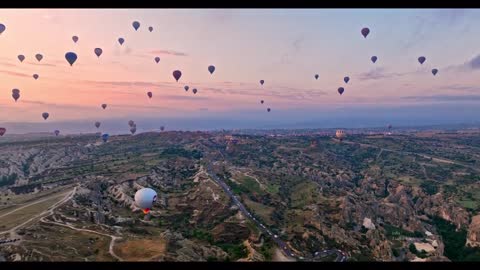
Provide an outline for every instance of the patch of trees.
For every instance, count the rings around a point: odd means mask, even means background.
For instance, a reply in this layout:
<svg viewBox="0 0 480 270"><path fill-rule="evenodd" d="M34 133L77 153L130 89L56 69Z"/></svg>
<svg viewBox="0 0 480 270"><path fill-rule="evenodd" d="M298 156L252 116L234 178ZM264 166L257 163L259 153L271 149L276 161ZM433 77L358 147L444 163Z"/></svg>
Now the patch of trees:
<svg viewBox="0 0 480 270"><path fill-rule="evenodd" d="M16 173L13 173L13 174L6 176L2 176L0 179L0 187L14 185L17 178L18 177Z"/></svg>
<svg viewBox="0 0 480 270"><path fill-rule="evenodd" d="M444 252L446 257L453 261L480 261L480 248L472 248L466 246L467 233L466 229L462 228L457 230L455 225L446 220L439 217L433 217L432 220L438 231L441 236L445 246Z"/></svg>

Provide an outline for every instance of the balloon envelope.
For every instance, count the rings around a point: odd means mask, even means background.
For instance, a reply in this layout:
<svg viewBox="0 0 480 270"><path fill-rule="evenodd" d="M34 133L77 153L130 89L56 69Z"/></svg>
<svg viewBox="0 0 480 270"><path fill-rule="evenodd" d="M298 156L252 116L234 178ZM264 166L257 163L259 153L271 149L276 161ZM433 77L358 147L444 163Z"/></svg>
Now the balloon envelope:
<svg viewBox="0 0 480 270"><path fill-rule="evenodd" d="M154 59L156 63L159 63L160 59L160 57L155 57L155 59Z"/></svg>
<svg viewBox="0 0 480 270"><path fill-rule="evenodd" d="M4 24L0 24L0 34L1 34L6 30L6 26Z"/></svg>
<svg viewBox="0 0 480 270"><path fill-rule="evenodd" d="M432 69L432 73L434 76L438 73L438 69Z"/></svg>
<svg viewBox="0 0 480 270"><path fill-rule="evenodd" d="M33 74L33 77L36 81L39 77L39 75L37 74Z"/></svg>
<svg viewBox="0 0 480 270"><path fill-rule="evenodd" d="M146 215L150 210L152 208L153 204L157 199L157 194L153 189L147 188L142 188L136 192L135 197L134 196L136 206L143 210Z"/></svg>
<svg viewBox="0 0 480 270"><path fill-rule="evenodd" d="M315 80L316 78L318 81L319 75L317 73L315 76Z"/></svg>
<svg viewBox="0 0 480 270"><path fill-rule="evenodd" d="M73 66L73 65L77 59L77 55L73 52L67 52L65 55L65 57L68 63L72 66Z"/></svg>
<svg viewBox="0 0 480 270"><path fill-rule="evenodd" d="M344 89L345 88L342 87L338 88L338 92L341 96L343 94L344 90Z"/></svg>
<svg viewBox="0 0 480 270"><path fill-rule="evenodd" d="M185 91L188 91L189 90L189 86L184 86Z"/></svg>
<svg viewBox="0 0 480 270"><path fill-rule="evenodd" d="M377 60L378 59L377 56L373 56L372 55L371 60L374 64Z"/></svg>
<svg viewBox="0 0 480 270"><path fill-rule="evenodd" d="M427 59L423 56L421 56L418 58L418 62L421 64L423 64L426 60Z"/></svg>
<svg viewBox="0 0 480 270"><path fill-rule="evenodd" d="M4 127L0 128L0 136L3 136L6 132L6 128L2 128Z"/></svg>
<svg viewBox="0 0 480 270"><path fill-rule="evenodd" d="M55 130L54 132L57 137L60 133L60 131L59 130Z"/></svg>
<svg viewBox="0 0 480 270"><path fill-rule="evenodd" d="M100 106L104 109L106 109L107 105L108 104L103 104Z"/></svg>
<svg viewBox="0 0 480 270"><path fill-rule="evenodd" d="M264 80L260 80L260 84L263 85L264 84Z"/></svg>
<svg viewBox="0 0 480 270"><path fill-rule="evenodd" d="M136 131L136 127L132 127L131 126L130 131L132 134L133 135Z"/></svg>
<svg viewBox="0 0 480 270"><path fill-rule="evenodd" d="M22 62L23 62L25 58L25 56L23 55L18 55L17 57L21 63Z"/></svg>
<svg viewBox="0 0 480 270"><path fill-rule="evenodd" d="M16 89L12 89L12 96L14 99L16 103L17 101L20 97L20 90Z"/></svg>
<svg viewBox="0 0 480 270"><path fill-rule="evenodd" d="M348 83L350 79L347 75L345 78L344 76L344 82L347 83Z"/></svg>
<svg viewBox="0 0 480 270"><path fill-rule="evenodd" d="M128 123L128 124L131 128L132 126L133 128L134 122L133 120L129 120Z"/></svg>
<svg viewBox="0 0 480 270"><path fill-rule="evenodd" d="M264 104L264 100L261 100L261 104Z"/></svg>
<svg viewBox="0 0 480 270"><path fill-rule="evenodd" d="M47 120L48 116L49 118L49 113L45 112L41 114L43 115L41 116L45 119L43 120Z"/></svg>
<svg viewBox="0 0 480 270"><path fill-rule="evenodd" d="M173 72L173 77L176 79L177 83L180 78L182 74L180 70L176 70L174 71Z"/></svg>
<svg viewBox="0 0 480 270"><path fill-rule="evenodd" d="M191 91L195 94L197 93L197 89L195 88Z"/></svg>
<svg viewBox="0 0 480 270"><path fill-rule="evenodd" d="M270 112L272 110L269 108L267 108L267 111Z"/></svg>
<svg viewBox="0 0 480 270"><path fill-rule="evenodd" d="M73 36L72 39L74 42L75 43L77 43L78 39L79 40L78 36Z"/></svg>
<svg viewBox="0 0 480 270"><path fill-rule="evenodd" d="M138 21L134 21L132 24L132 25L134 28L136 32L139 28L140 26L140 24Z"/></svg>
<svg viewBox="0 0 480 270"><path fill-rule="evenodd" d="M118 41L120 45L123 45L124 41L125 41L124 38L119 38Z"/></svg>
<svg viewBox="0 0 480 270"><path fill-rule="evenodd" d="M109 137L109 134L104 134L102 135L102 139L105 143L108 139Z"/></svg>
<svg viewBox="0 0 480 270"><path fill-rule="evenodd" d="M148 92L147 94L149 98L152 98L153 95L152 92Z"/></svg>
<svg viewBox="0 0 480 270"><path fill-rule="evenodd" d="M100 57L103 52L104 51L100 48L96 48L95 47L94 52L97 56L98 57Z"/></svg>
<svg viewBox="0 0 480 270"><path fill-rule="evenodd" d="M161 126L160 129L162 131L164 131L165 127L163 126Z"/></svg>
<svg viewBox="0 0 480 270"><path fill-rule="evenodd" d="M101 123L99 122L95 122L95 127L98 128L100 127Z"/></svg>
<svg viewBox="0 0 480 270"><path fill-rule="evenodd" d="M370 32L370 29L368 28L362 28L361 33L364 37L365 38L367 37Z"/></svg>
<svg viewBox="0 0 480 270"><path fill-rule="evenodd" d="M211 65L208 67L208 72L209 70L210 74L214 74L213 73L215 70L215 66Z"/></svg>
<svg viewBox="0 0 480 270"><path fill-rule="evenodd" d="M35 57L39 62L43 59L43 55L41 54L36 54Z"/></svg>
<svg viewBox="0 0 480 270"><path fill-rule="evenodd" d="M147 29L151 32L153 31L153 27L151 26Z"/></svg>

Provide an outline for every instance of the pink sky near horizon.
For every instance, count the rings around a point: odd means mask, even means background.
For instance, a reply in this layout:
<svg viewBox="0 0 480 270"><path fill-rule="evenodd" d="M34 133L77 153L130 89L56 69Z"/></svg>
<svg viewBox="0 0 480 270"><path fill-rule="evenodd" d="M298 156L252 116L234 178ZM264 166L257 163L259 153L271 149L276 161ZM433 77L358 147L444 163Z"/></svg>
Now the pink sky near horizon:
<svg viewBox="0 0 480 270"><path fill-rule="evenodd" d="M446 67L460 65L476 55L466 49L464 57L446 62L433 59L428 55L426 64L420 66L416 60L418 53L389 56L383 50L375 51L376 28L372 28L372 39L364 40L359 31L363 25L354 22L339 24L339 28L347 26L352 29L352 34L339 31L336 35L326 36L330 30L325 28L325 36L309 35L295 29L295 15L279 22L276 18L266 19L257 28L252 20L262 20L256 14L261 11L230 13L226 11L189 10L0 10L0 22L8 27L0 37L0 122L43 121L40 116L42 112L49 111L52 120L85 119L139 115L188 116L206 108L213 113L226 113L233 110L265 110L270 106L275 109L316 108L332 108L352 105L367 106L382 104L402 105L415 102L402 97L415 96L472 94L472 90L451 89L450 85L476 86L477 76L470 72L461 72ZM361 80L363 73L375 71L381 75L396 74L383 79ZM71 68L63 56L70 51L77 53L78 60ZM346 40L352 49L342 50L348 44L336 44L337 36L348 35ZM21 97L16 104L10 94L13 88L21 89ZM179 68L183 74L178 84L173 78L172 72ZM97 58L92 51L97 47L103 48L103 55ZM373 52L379 56L379 61L373 65L369 59ZM142 23L138 32L130 24L136 19ZM440 69L439 76L433 77L429 70L435 67ZM217 67L212 76L206 69L211 63ZM39 63L33 56L41 52L45 58ZM341 97L336 90L341 86L345 87L345 94ZM25 54L26 60L20 64L17 54ZM80 36L77 45L70 39L74 35ZM351 80L346 86L342 78L349 75ZM116 40L120 37L126 38L122 47ZM35 72L41 76L37 81L31 77ZM147 99L147 91L153 92L153 99ZM107 111L100 108L102 103L108 103ZM162 59L159 64L154 63L155 55ZM183 89L185 84L191 87L187 93ZM147 29L150 25L155 28L151 34ZM313 79L316 72L321 76L318 80ZM265 85L258 84L260 79L265 79ZM192 92L193 88L199 89L195 96ZM285 27L289 22L294 26ZM262 98L266 104L260 105Z"/></svg>

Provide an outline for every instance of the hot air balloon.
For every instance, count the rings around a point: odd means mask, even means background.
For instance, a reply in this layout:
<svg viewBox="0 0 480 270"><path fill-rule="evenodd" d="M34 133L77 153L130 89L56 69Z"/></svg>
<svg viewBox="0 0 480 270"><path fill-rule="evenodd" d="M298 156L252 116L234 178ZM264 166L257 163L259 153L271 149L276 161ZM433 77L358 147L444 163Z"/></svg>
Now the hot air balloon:
<svg viewBox="0 0 480 270"><path fill-rule="evenodd" d="M103 52L104 51L100 48L96 48L95 47L94 52L97 56L99 58Z"/></svg>
<svg viewBox="0 0 480 270"><path fill-rule="evenodd" d="M377 60L378 59L377 56L373 56L372 55L371 60L374 64Z"/></svg>
<svg viewBox="0 0 480 270"><path fill-rule="evenodd" d="M348 83L350 79L347 75L345 78L344 76L344 82L347 83Z"/></svg>
<svg viewBox="0 0 480 270"><path fill-rule="evenodd" d="M314 74L316 75L314 76L317 81L319 77L319 75L318 74Z"/></svg>
<svg viewBox="0 0 480 270"><path fill-rule="evenodd" d="M23 62L25 58L25 56L23 55L18 55L17 57L21 63L22 62Z"/></svg>
<svg viewBox="0 0 480 270"><path fill-rule="evenodd" d="M140 24L138 21L134 21L132 24L132 25L134 28L136 32L139 28L140 26Z"/></svg>
<svg viewBox="0 0 480 270"><path fill-rule="evenodd" d="M77 43L78 39L79 40L78 36L72 36L72 41L73 39L74 43Z"/></svg>
<svg viewBox="0 0 480 270"><path fill-rule="evenodd" d="M65 55L65 57L68 63L72 66L73 66L73 65L77 59L77 55L73 52L67 52Z"/></svg>
<svg viewBox="0 0 480 270"><path fill-rule="evenodd" d="M150 211L154 203L156 202L157 198L157 194L153 189L147 188L143 188L139 190L138 190L135 195L135 204L142 210L144 214L148 214Z"/></svg>
<svg viewBox="0 0 480 270"><path fill-rule="evenodd" d="M191 91L195 94L197 93L197 89L195 88Z"/></svg>
<svg viewBox="0 0 480 270"><path fill-rule="evenodd" d="M105 142L107 142L108 138L109 138L109 134L103 134L102 136L102 140Z"/></svg>
<svg viewBox="0 0 480 270"><path fill-rule="evenodd" d="M132 135L136 132L136 127L135 126L130 128L130 133L131 131Z"/></svg>
<svg viewBox="0 0 480 270"><path fill-rule="evenodd" d="M55 130L54 133L57 137L60 133L60 131L59 130Z"/></svg>
<svg viewBox="0 0 480 270"><path fill-rule="evenodd" d="M343 94L344 90L344 88L343 87L339 87L338 90L338 92L341 96Z"/></svg>
<svg viewBox="0 0 480 270"><path fill-rule="evenodd" d="M426 60L427 59L423 56L421 56L418 58L418 62L421 64L423 64Z"/></svg>
<svg viewBox="0 0 480 270"><path fill-rule="evenodd" d="M164 131L165 127L163 126L161 126L160 129L162 131Z"/></svg>
<svg viewBox="0 0 480 270"><path fill-rule="evenodd" d="M160 57L155 57L155 59L154 59L157 64L160 62Z"/></svg>
<svg viewBox="0 0 480 270"><path fill-rule="evenodd" d="M176 80L178 83L178 81L182 75L181 71L180 70L176 70L174 71L173 72L173 76Z"/></svg>
<svg viewBox="0 0 480 270"><path fill-rule="evenodd" d="M43 115L41 116L45 119L43 120L47 120L48 116L49 118L49 113L45 112L41 114Z"/></svg>
<svg viewBox="0 0 480 270"><path fill-rule="evenodd" d="M108 104L103 104L100 106L104 109L106 109L107 105Z"/></svg>
<svg viewBox="0 0 480 270"><path fill-rule="evenodd" d="M208 71L211 73L209 74L213 74L213 73L215 70L215 66L211 65L209 66L208 67Z"/></svg>
<svg viewBox="0 0 480 270"><path fill-rule="evenodd" d="M5 25L0 23L0 35L6 30L6 26Z"/></svg>
<svg viewBox="0 0 480 270"><path fill-rule="evenodd" d="M149 32L152 32L153 31L153 27L151 26L148 28Z"/></svg>
<svg viewBox="0 0 480 270"><path fill-rule="evenodd" d="M272 110L269 108L267 108L267 112L270 112Z"/></svg>
<svg viewBox="0 0 480 270"><path fill-rule="evenodd" d="M101 124L100 122L95 122L95 124L94 124L96 128L99 128Z"/></svg>
<svg viewBox="0 0 480 270"><path fill-rule="evenodd" d="M0 136L3 136L6 132L6 128L1 127L0 130Z"/></svg>
<svg viewBox="0 0 480 270"><path fill-rule="evenodd" d="M264 80L260 80L260 84L263 85L264 84Z"/></svg>
<svg viewBox="0 0 480 270"><path fill-rule="evenodd" d="M362 28L361 30L361 34L365 37L363 38L366 38L370 32L370 29L368 28Z"/></svg>
<svg viewBox="0 0 480 270"><path fill-rule="evenodd" d="M341 141L343 140L346 135L344 131L342 130L337 130L336 133L336 137Z"/></svg>
<svg viewBox="0 0 480 270"><path fill-rule="evenodd" d="M33 77L36 81L39 77L39 75L37 74L33 74Z"/></svg>
<svg viewBox="0 0 480 270"><path fill-rule="evenodd" d="M124 41L125 41L124 38L119 38L118 41L120 45L123 45Z"/></svg>
<svg viewBox="0 0 480 270"><path fill-rule="evenodd" d="M41 54L36 54L35 57L39 62L43 59L43 55Z"/></svg>
<svg viewBox="0 0 480 270"><path fill-rule="evenodd" d="M151 98L152 98L153 95L152 92L147 92L148 97Z"/></svg>
<svg viewBox="0 0 480 270"><path fill-rule="evenodd" d="M264 104L264 100L261 100L261 104Z"/></svg>
<svg viewBox="0 0 480 270"><path fill-rule="evenodd" d="M184 86L185 91L188 91L189 90L189 86Z"/></svg>
<svg viewBox="0 0 480 270"><path fill-rule="evenodd" d="M128 124L131 128L132 126L133 128L134 122L133 120L129 120L128 123Z"/></svg>
<svg viewBox="0 0 480 270"><path fill-rule="evenodd" d="M389 130L392 128L392 125L390 124L387 126Z"/></svg>
<svg viewBox="0 0 480 270"><path fill-rule="evenodd" d="M432 73L434 76L438 73L438 69L432 69Z"/></svg>
<svg viewBox="0 0 480 270"><path fill-rule="evenodd" d="M14 99L16 103L17 101L20 97L20 90L18 89L12 89L12 96Z"/></svg>

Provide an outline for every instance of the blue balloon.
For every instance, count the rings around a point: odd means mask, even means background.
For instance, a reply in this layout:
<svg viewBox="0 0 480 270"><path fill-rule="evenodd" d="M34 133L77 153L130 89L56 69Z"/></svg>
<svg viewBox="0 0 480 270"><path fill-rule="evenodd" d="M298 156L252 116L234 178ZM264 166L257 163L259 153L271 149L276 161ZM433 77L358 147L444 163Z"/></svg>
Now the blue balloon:
<svg viewBox="0 0 480 270"><path fill-rule="evenodd" d="M72 66L73 66L73 65L77 59L77 55L73 52L67 52L65 55L65 57L68 63Z"/></svg>
<svg viewBox="0 0 480 270"><path fill-rule="evenodd" d="M6 27L5 25L0 23L0 34L1 34L5 31Z"/></svg>
<svg viewBox="0 0 480 270"><path fill-rule="evenodd" d="M125 40L123 38L119 38L118 41L120 45L124 45L123 44Z"/></svg>
<svg viewBox="0 0 480 270"><path fill-rule="evenodd" d="M138 21L134 21L132 24L132 25L134 28L136 32L140 26L140 23Z"/></svg>
<svg viewBox="0 0 480 270"><path fill-rule="evenodd" d="M105 142L107 142L108 138L109 138L109 134L103 134L102 136L102 140Z"/></svg>

